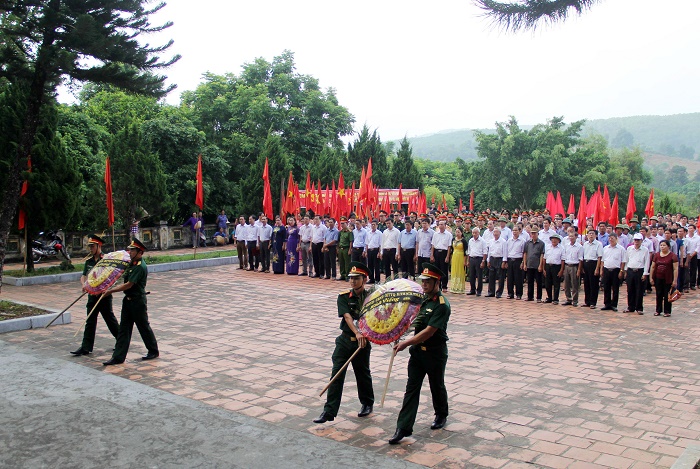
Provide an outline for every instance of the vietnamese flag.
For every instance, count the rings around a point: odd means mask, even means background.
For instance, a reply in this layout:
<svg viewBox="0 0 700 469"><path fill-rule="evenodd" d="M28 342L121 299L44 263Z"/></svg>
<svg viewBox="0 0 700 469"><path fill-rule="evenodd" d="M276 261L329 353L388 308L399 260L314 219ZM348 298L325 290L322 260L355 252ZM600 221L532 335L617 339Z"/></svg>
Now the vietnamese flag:
<svg viewBox="0 0 700 469"><path fill-rule="evenodd" d="M365 168L363 166L360 181L358 199L359 204L360 203L366 200L368 195L368 190L366 178Z"/></svg>
<svg viewBox="0 0 700 469"><path fill-rule="evenodd" d="M586 195L585 184L582 188L581 197L579 203L579 208L577 216L578 222L578 227L581 229L585 228L586 224L586 210L587 206Z"/></svg>
<svg viewBox="0 0 700 469"><path fill-rule="evenodd" d="M345 192L344 181L342 170L341 169L337 189L337 208L339 216L342 215L347 215L347 209L348 205L347 200L348 200Z"/></svg>
<svg viewBox="0 0 700 469"><path fill-rule="evenodd" d="M472 189L470 194L470 198L469 207L470 212L474 210L474 190Z"/></svg>
<svg viewBox="0 0 700 469"><path fill-rule="evenodd" d="M307 211L313 207L310 205L312 201L311 193L312 193L310 177L310 173L311 172L307 171L306 183L305 188L305 192L304 197L305 201L304 205Z"/></svg>
<svg viewBox="0 0 700 469"><path fill-rule="evenodd" d="M626 216L627 222L629 225L630 220L634 217L637 210L635 201L634 196L634 188L635 187L631 186L629 194L628 199L626 210Z"/></svg>
<svg viewBox="0 0 700 469"><path fill-rule="evenodd" d="M21 230L25 228L26 220L26 214L23 208L20 208L19 212L18 223L18 229ZM28 191L28 180L24 180L21 187L20 198L26 195ZM32 166L31 165L31 156L28 156L28 172L31 173ZM111 200L111 182L110 187L108 205ZM109 166L109 156L107 159L108 168ZM112 213L112 224L113 222L113 211Z"/></svg>
<svg viewBox="0 0 700 469"><path fill-rule="evenodd" d="M195 204L203 211L204 199L203 183L202 162L202 158L201 153L198 158L197 175L197 180ZM262 178L265 179L268 170L267 161L266 159L265 173ZM270 206L271 204L271 196L270 198ZM270 216L272 213L270 211ZM269 186L269 180L268 183Z"/></svg>
<svg viewBox="0 0 700 469"><path fill-rule="evenodd" d="M573 194L570 194L570 198L568 206L567 215L574 214L576 210L575 207L575 199Z"/></svg>
<svg viewBox="0 0 700 469"><path fill-rule="evenodd" d="M646 205L645 208L645 213L649 219L650 218L654 215L655 208L654 205L654 189L652 188Z"/></svg>
<svg viewBox="0 0 700 469"><path fill-rule="evenodd" d="M293 214L295 211L295 190L294 192L295 184L293 178L292 172L290 169L289 176L287 187L287 194L285 200L283 211L289 214Z"/></svg>
<svg viewBox="0 0 700 469"><path fill-rule="evenodd" d="M609 193L607 186L607 184L604 184L604 189L602 203L603 201L603 211L602 216L599 221L608 221L610 217L610 213L611 205Z"/></svg>
<svg viewBox="0 0 700 469"><path fill-rule="evenodd" d="M461 213L463 210L463 205L462 198L460 198L459 201L459 212Z"/></svg>
<svg viewBox="0 0 700 469"><path fill-rule="evenodd" d="M108 213L108 226L113 226L114 222L114 215L113 196L112 185L111 172L110 157L108 156L106 160L106 168L105 173L104 180L106 187L106 202Z"/></svg>
<svg viewBox="0 0 700 469"><path fill-rule="evenodd" d="M398 194L398 210L400 211L402 207L403 203L403 196L402 187L402 183L400 183Z"/></svg>
<svg viewBox="0 0 700 469"><path fill-rule="evenodd" d="M355 181L352 182L350 197L349 202L349 211L351 212L355 212L357 211L355 205L355 190L356 192L355 185Z"/></svg>
<svg viewBox="0 0 700 469"><path fill-rule="evenodd" d="M264 214L266 215L268 219L273 219L273 207L271 191L270 183L269 178L269 167L268 158L266 157L264 169L262 178L264 182L263 209ZM200 165L201 163L201 155L200 157Z"/></svg>
<svg viewBox="0 0 700 469"><path fill-rule="evenodd" d="M443 193L442 198L442 202L443 210L445 211L447 210L447 206L445 198L445 196Z"/></svg>
<svg viewBox="0 0 700 469"><path fill-rule="evenodd" d="M372 176L372 161L371 157L370 157L368 162L366 174L366 178L368 181L371 180Z"/></svg>
<svg viewBox="0 0 700 469"><path fill-rule="evenodd" d="M559 190L557 193L555 200L555 214L560 214L564 216L565 216L562 198Z"/></svg>
<svg viewBox="0 0 700 469"><path fill-rule="evenodd" d="M619 212L618 199L618 195L616 192L611 208L609 219L609 223L614 227L619 223Z"/></svg>

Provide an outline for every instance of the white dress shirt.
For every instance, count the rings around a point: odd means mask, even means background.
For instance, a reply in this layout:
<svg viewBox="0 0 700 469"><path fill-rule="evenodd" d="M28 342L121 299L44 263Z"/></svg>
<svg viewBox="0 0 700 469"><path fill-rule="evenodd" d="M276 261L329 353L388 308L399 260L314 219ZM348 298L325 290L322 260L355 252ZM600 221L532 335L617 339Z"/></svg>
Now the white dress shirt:
<svg viewBox="0 0 700 469"><path fill-rule="evenodd" d="M325 240L325 235L327 230L328 230L326 226L322 223L313 226L312 243L323 243Z"/></svg>
<svg viewBox="0 0 700 469"><path fill-rule="evenodd" d="M468 243L468 255L471 257L482 257L488 254L488 245L486 241L485 241L483 237L479 237L479 239L471 238Z"/></svg>
<svg viewBox="0 0 700 469"><path fill-rule="evenodd" d="M432 246L437 250L447 250L451 246L453 237L452 233L446 229L444 233L439 231L435 231L432 237Z"/></svg>
<svg viewBox="0 0 700 469"><path fill-rule="evenodd" d="M583 259L583 246L576 240L572 246L570 239L566 239L562 244L564 252L564 260L567 265L578 265Z"/></svg>
<svg viewBox="0 0 700 469"><path fill-rule="evenodd" d="M382 250L393 249L397 249L398 247L400 236L400 232L397 228L393 227L390 229L386 229L382 234L382 245L381 243Z"/></svg>
<svg viewBox="0 0 700 469"><path fill-rule="evenodd" d="M432 242L432 238L435 232L430 228L424 231L421 227L421 229L417 231L416 237L417 245L417 256L426 258L430 257L431 253Z"/></svg>
<svg viewBox="0 0 700 469"><path fill-rule="evenodd" d="M626 262L626 258L627 254L625 248L618 244L614 248L610 245L606 246L603 250L603 267L607 269L613 269L620 268L622 264Z"/></svg>
<svg viewBox="0 0 700 469"><path fill-rule="evenodd" d="M643 275L648 275L649 263L649 252L646 247L642 246L637 250L634 245L627 247L627 262L625 266L625 270L630 269L643 269L644 271Z"/></svg>
<svg viewBox="0 0 700 469"><path fill-rule="evenodd" d="M583 256L584 260L594 260L596 261L603 256L603 246L601 242L596 239L592 243L587 240L583 244Z"/></svg>
<svg viewBox="0 0 700 469"><path fill-rule="evenodd" d="M366 238L367 243L366 248L369 249L380 249L382 242L382 232L378 229L374 230L376 231L371 231L371 230L367 232L367 240Z"/></svg>
<svg viewBox="0 0 700 469"><path fill-rule="evenodd" d="M546 264L555 265L560 265L564 257L564 250L560 243L556 246L552 244L548 245L545 245L544 259Z"/></svg>
<svg viewBox="0 0 700 469"><path fill-rule="evenodd" d="M526 241L524 239L521 234L517 239L513 237L507 241L507 257L509 260L516 259L522 259L525 245Z"/></svg>
<svg viewBox="0 0 700 469"><path fill-rule="evenodd" d="M493 239L488 244L488 249L487 262L490 262L492 257L502 257L502 262L506 262L508 260L507 251L507 242L504 238L500 237L497 239Z"/></svg>

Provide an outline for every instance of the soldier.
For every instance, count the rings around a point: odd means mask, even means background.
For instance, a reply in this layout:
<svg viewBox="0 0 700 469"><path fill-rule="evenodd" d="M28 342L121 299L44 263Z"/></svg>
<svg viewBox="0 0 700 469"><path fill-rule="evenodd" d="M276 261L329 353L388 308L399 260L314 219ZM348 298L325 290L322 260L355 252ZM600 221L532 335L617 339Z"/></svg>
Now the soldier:
<svg viewBox="0 0 700 469"><path fill-rule="evenodd" d="M356 325L362 305L369 292L365 288L366 283L369 272L367 266L360 262L351 262L349 274L352 289L338 295L337 303L338 315L341 319L340 328L342 332L335 340L335 349L332 356L333 367L331 377L335 376L345 363L358 348L362 349L351 362L357 383L358 396L362 406L357 417L365 417L372 413L374 400L374 395L370 369L370 361L371 345L358 329ZM313 420L314 423L323 423L334 420L338 413L341 401L346 370L344 370L328 389L327 400L323 411L317 419Z"/></svg>
<svg viewBox="0 0 700 469"><path fill-rule="evenodd" d="M338 251L337 255L338 259L340 274L340 280L347 281L348 277L350 259L354 237L353 231L348 228L348 220L345 216L341 216L340 219L341 228L339 232Z"/></svg>
<svg viewBox="0 0 700 469"><path fill-rule="evenodd" d="M449 302L440 291L440 280L445 274L432 264L424 263L420 277L425 295L418 315L414 321L415 335L409 339L398 343L394 348L396 354L409 346L410 359L408 365L408 378L402 406L397 422L396 432L389 441L390 444L398 444L403 438L412 434L418 408L422 384L426 373L428 376L435 414L435 418L430 428L434 430L445 427L448 414L447 392L444 382L444 378L448 352L446 343L448 339L446 330L451 311Z"/></svg>
<svg viewBox="0 0 700 469"><path fill-rule="evenodd" d="M82 343L80 348L69 353L77 356L86 355L92 353L95 337L98 313L101 314L110 332L116 339L119 331L119 324L113 312L112 301L112 295L105 295L96 307L97 311L90 316L86 323ZM88 246L90 250L91 257L85 262L83 272L80 280L82 285L84 285L88 274L93 267L103 258L101 247L104 243L103 239L93 234L88 237ZM87 313L90 313L100 297L99 295L88 295L87 308ZM82 291L87 291L84 286Z"/></svg>
<svg viewBox="0 0 700 469"><path fill-rule="evenodd" d="M122 305L121 319L117 341L112 358L102 364L106 366L124 363L129 349L133 327L135 323L148 351L147 355L143 356L141 360L149 360L157 358L159 354L157 342L148 320L146 293L145 289L147 281L148 270L142 256L146 248L138 239L134 238L127 248L131 257L131 262L124 274L124 284L110 288L105 292L109 295L123 290L125 294Z"/></svg>

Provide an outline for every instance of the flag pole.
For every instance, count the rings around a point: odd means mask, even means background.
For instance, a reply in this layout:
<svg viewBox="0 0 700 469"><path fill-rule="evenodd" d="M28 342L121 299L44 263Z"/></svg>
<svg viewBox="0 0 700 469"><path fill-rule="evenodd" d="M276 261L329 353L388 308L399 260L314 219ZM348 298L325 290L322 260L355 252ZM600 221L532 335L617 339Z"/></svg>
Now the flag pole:
<svg viewBox="0 0 700 469"><path fill-rule="evenodd" d="M117 251L116 250L115 233L114 224L112 224L112 232L113 248L113 252Z"/></svg>
<svg viewBox="0 0 700 469"><path fill-rule="evenodd" d="M22 277L24 277L26 272L28 251L30 248L27 243L28 239L26 224L25 223L24 234L25 250L24 255L24 259L23 272Z"/></svg>

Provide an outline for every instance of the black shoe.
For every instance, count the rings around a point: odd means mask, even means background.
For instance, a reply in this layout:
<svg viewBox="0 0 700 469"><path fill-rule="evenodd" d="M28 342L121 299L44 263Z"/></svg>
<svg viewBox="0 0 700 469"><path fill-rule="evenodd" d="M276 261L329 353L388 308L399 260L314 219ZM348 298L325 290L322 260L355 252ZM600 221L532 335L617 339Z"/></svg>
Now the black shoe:
<svg viewBox="0 0 700 469"><path fill-rule="evenodd" d="M332 421L334 420L334 416L332 416L324 411L325 412L322 412L318 418L313 420L313 423L315 423L319 424L324 423L328 421Z"/></svg>
<svg viewBox="0 0 700 469"><path fill-rule="evenodd" d="M120 364L124 363L124 360L120 361L113 358L105 362L103 362L103 366L107 366Z"/></svg>
<svg viewBox="0 0 700 469"><path fill-rule="evenodd" d="M481 293L478 293L477 291L476 295L477 297L481 297Z"/></svg>
<svg viewBox="0 0 700 469"><path fill-rule="evenodd" d="M563 304L562 302L562 306L568 306L572 305L572 302L567 300L567 302L566 300Z"/></svg>
<svg viewBox="0 0 700 469"><path fill-rule="evenodd" d="M495 295L493 294L488 294L484 297L488 298L491 297L495 297Z"/></svg>
<svg viewBox="0 0 700 469"><path fill-rule="evenodd" d="M373 406L371 405L363 405L359 413L358 412L358 417L365 417L372 413L373 409Z"/></svg>
<svg viewBox="0 0 700 469"><path fill-rule="evenodd" d="M508 299L512 299L515 298L511 295L508 295L507 298Z"/></svg>
<svg viewBox="0 0 700 469"><path fill-rule="evenodd" d="M71 351L70 354L77 356L87 355L91 353L91 352L86 350L81 347L75 351Z"/></svg>
<svg viewBox="0 0 700 469"><path fill-rule="evenodd" d="M516 299L518 300L522 300L522 296L517 296Z"/></svg>
<svg viewBox="0 0 700 469"><path fill-rule="evenodd" d="M605 311L612 310L613 308L609 306L605 306L601 308L601 311Z"/></svg>
<svg viewBox="0 0 700 469"><path fill-rule="evenodd" d="M495 298L500 299L502 296L503 295L496 295Z"/></svg>
<svg viewBox="0 0 700 469"><path fill-rule="evenodd" d="M542 302L546 304L552 303L552 300L548 298L549 299L546 299Z"/></svg>
<svg viewBox="0 0 700 469"><path fill-rule="evenodd" d="M616 307L612 307L612 311L615 312L619 311L618 310Z"/></svg>
<svg viewBox="0 0 700 469"><path fill-rule="evenodd" d="M470 291L466 293L467 296L476 295L476 292L472 291Z"/></svg>
<svg viewBox="0 0 700 469"><path fill-rule="evenodd" d="M412 435L412 432L409 432L402 429L397 429L394 434L392 438L388 441L388 443L394 445L399 443L404 437Z"/></svg>
<svg viewBox="0 0 700 469"><path fill-rule="evenodd" d="M149 360L154 359L159 357L159 353L157 352L149 352L148 354L142 357L142 360Z"/></svg>
<svg viewBox="0 0 700 469"><path fill-rule="evenodd" d="M443 428L444 427L446 423L447 417L445 416L436 415L434 420L430 428L434 430Z"/></svg>

